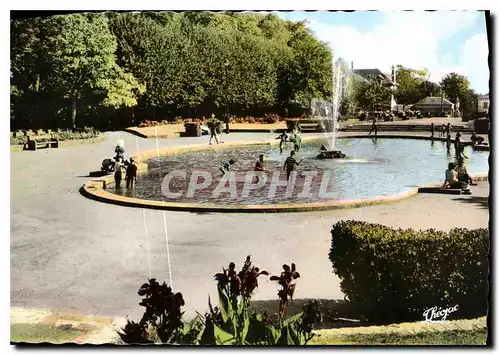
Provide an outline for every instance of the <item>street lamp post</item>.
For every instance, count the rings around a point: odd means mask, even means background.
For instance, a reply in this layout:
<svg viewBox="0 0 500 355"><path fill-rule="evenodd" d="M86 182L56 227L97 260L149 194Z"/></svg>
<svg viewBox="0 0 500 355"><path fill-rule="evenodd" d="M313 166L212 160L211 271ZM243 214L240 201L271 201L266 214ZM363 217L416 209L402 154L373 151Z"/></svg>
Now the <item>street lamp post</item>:
<svg viewBox="0 0 500 355"><path fill-rule="evenodd" d="M442 92L441 95L441 117L443 117L443 113L444 109L443 110L444 100L444 92Z"/></svg>
<svg viewBox="0 0 500 355"><path fill-rule="evenodd" d="M225 81L226 91L226 95L228 94L228 73L230 66L230 65L229 61L226 61L225 64ZM227 95L225 100L226 104L226 118L225 116L226 124L226 134L229 134L230 130L229 129L229 117L228 106L228 102Z"/></svg>

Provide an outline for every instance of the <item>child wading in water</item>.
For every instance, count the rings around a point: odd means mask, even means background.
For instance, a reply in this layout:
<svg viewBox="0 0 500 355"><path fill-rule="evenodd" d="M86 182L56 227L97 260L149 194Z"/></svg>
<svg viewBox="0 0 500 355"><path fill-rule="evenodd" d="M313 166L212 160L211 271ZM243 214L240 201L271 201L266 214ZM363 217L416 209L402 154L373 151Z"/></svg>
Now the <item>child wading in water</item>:
<svg viewBox="0 0 500 355"><path fill-rule="evenodd" d="M222 175L225 175L226 171L230 171L230 167L235 164L235 160L231 159L227 162L222 163L220 168L218 169L221 171Z"/></svg>
<svg viewBox="0 0 500 355"><path fill-rule="evenodd" d="M114 169L115 169L114 176L115 182L115 186L118 190L121 186L122 176L122 171L124 168L123 162L121 158L122 157L118 157L115 164Z"/></svg>
<svg viewBox="0 0 500 355"><path fill-rule="evenodd" d="M259 157L259 161L258 159L255 165L254 170L255 171L261 172L265 171L264 166L264 156L262 153ZM255 181L256 183L259 182L259 176L255 176Z"/></svg>
<svg viewBox="0 0 500 355"><path fill-rule="evenodd" d="M137 166L134 161L133 158L130 158L130 162L127 167L126 170L126 188L133 188L136 181L137 175Z"/></svg>
<svg viewBox="0 0 500 355"><path fill-rule="evenodd" d="M294 136L294 150L295 152L299 152L301 145L301 138L297 131L296 133L295 131Z"/></svg>
<svg viewBox="0 0 500 355"><path fill-rule="evenodd" d="M283 170L286 170L287 174L287 180L291 179L290 178L291 173L295 170L295 166L299 166L299 165L302 161L305 158L301 158L300 161L297 162L296 158L295 160L295 151L292 150L289 157L288 156L283 166Z"/></svg>
<svg viewBox="0 0 500 355"><path fill-rule="evenodd" d="M284 131L281 135L276 138L276 139L280 139L279 147L280 149L280 155L283 151L283 147L285 144L288 138L286 131Z"/></svg>

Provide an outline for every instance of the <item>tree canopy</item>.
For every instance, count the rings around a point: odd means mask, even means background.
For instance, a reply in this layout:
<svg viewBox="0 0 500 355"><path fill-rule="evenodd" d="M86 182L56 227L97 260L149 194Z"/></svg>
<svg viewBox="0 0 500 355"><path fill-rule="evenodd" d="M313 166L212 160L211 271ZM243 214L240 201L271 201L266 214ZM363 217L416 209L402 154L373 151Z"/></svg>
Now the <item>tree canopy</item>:
<svg viewBox="0 0 500 355"><path fill-rule="evenodd" d="M161 119L172 117L208 116L212 113L242 115L262 115L266 113L297 114L307 111L313 98L324 99L331 97L331 53L327 45L317 40L303 22L286 21L273 14L219 12L153 12L149 13L122 13L76 14L11 20L11 123L18 126L81 126L96 123L106 124L110 116L134 115L138 118ZM136 107L131 112L125 107Z"/></svg>
<svg viewBox="0 0 500 355"><path fill-rule="evenodd" d="M26 32L22 30L24 26L30 29L28 43L33 45L29 53L17 42L13 47L13 85L21 87L22 92L27 94L28 103L43 106L43 101L49 99L51 103L63 105L71 103L72 107L71 127L76 127L76 105L84 106L97 102L106 107L118 108L137 105L137 95L143 92L143 88L132 74L125 72L115 61L116 39L109 30L107 17L102 14L71 14L73 15L55 16L41 19L27 20L22 24L15 24L20 33L12 32L15 39L23 38ZM31 66L24 66L26 56L30 57L28 62ZM29 83L23 80L23 76L30 77Z"/></svg>
<svg viewBox="0 0 500 355"><path fill-rule="evenodd" d="M390 90L379 83L379 82L370 80L356 79L353 84L353 96L358 108L362 110L371 111L381 109L384 104L386 105L390 104L391 94Z"/></svg>
<svg viewBox="0 0 500 355"><path fill-rule="evenodd" d="M309 111L313 99L330 100L332 93L332 53L326 44L319 41L303 22L284 20L274 14L225 12L163 12L74 14L11 20L11 127L16 128L71 127L88 125L107 126L108 122L121 120L125 126L143 119L167 119L177 117L208 117L212 113L218 115L261 116L269 112L289 117L299 116ZM478 95L472 90L466 77L452 72L438 84L429 81L427 70L417 70L398 65L395 101L404 105L415 103L428 96L444 95L453 102L458 98L464 112L474 111ZM390 102L390 91L374 81L354 81L349 88L350 95L341 102L341 110L345 115L351 106L369 110Z"/></svg>
<svg viewBox="0 0 500 355"><path fill-rule="evenodd" d="M397 87L394 95L397 102L404 105L414 104L429 95L423 90L430 82L427 81L428 74L427 70L417 70L403 67L402 65L397 65Z"/></svg>

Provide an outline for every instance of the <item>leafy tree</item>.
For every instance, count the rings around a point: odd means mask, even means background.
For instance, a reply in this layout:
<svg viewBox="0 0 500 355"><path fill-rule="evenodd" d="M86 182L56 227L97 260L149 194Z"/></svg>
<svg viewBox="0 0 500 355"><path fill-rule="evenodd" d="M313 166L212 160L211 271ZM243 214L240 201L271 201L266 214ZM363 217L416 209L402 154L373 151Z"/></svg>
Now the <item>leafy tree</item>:
<svg viewBox="0 0 500 355"><path fill-rule="evenodd" d="M432 82L428 80L425 80L420 83L419 87L419 91L420 91L423 98L428 97L432 97L439 96L441 92L441 88L440 88L439 84Z"/></svg>
<svg viewBox="0 0 500 355"><path fill-rule="evenodd" d="M478 104L478 94L472 89L468 89L460 102L460 109L462 110L464 118L465 117L470 118L474 117L474 114L477 113L478 109L477 102Z"/></svg>
<svg viewBox="0 0 500 355"><path fill-rule="evenodd" d="M56 16L40 19L30 19L26 20L28 24L34 24L37 30L34 36L36 40L32 36L29 42L34 45L33 56L36 64L29 67L30 79L24 81L21 91L27 86L37 92L42 91L51 97L53 101L70 102L72 107L71 111L72 125L76 129L76 119L78 103L81 107L93 101L101 102L105 106L116 108L136 105L136 94L144 90L132 75L123 71L115 62L116 40L109 30L107 20L104 15L89 14L76 14L71 15ZM20 33L16 39L22 43L24 38ZM18 72L19 68L15 63L12 69ZM23 62L31 62L24 57ZM20 78L17 74L15 82Z"/></svg>
<svg viewBox="0 0 500 355"><path fill-rule="evenodd" d="M274 14L215 12L144 12L137 14L128 13L86 14L66 15L12 22L11 37L12 48L11 79L12 115L15 122L29 122L44 117L54 117L64 121L71 116L75 127L77 109L82 120L85 115L99 115L105 107L107 115L124 107L139 106L136 112L139 116L157 116L156 112L169 116L204 115L224 112L248 115L263 115L267 113L299 114L308 109L313 98L323 99L331 97L331 52L325 44L318 41L303 22L284 21Z"/></svg>
<svg viewBox="0 0 500 355"><path fill-rule="evenodd" d="M41 18L33 18L29 19L11 21L11 66L10 70L11 82L11 124L13 127L26 128L37 118L39 113L43 112L40 106L46 99L44 96L44 82L39 79L48 71L41 65L43 57L41 53Z"/></svg>
<svg viewBox="0 0 500 355"><path fill-rule="evenodd" d="M293 51L293 55L281 83L284 87L283 92L289 99L299 101L305 107L310 108L313 98L324 99L331 97L332 83L332 54L325 43L318 42L306 27L304 23L290 23L291 38L289 44Z"/></svg>
<svg viewBox="0 0 500 355"><path fill-rule="evenodd" d="M457 98L462 102L466 96L470 85L468 80L465 76L455 73L448 73L442 80L440 84L447 97L454 103Z"/></svg>
<svg viewBox="0 0 500 355"><path fill-rule="evenodd" d="M374 110L390 102L391 94L390 90L382 85L376 81L370 81L358 79L353 82L353 98L357 104L358 108L363 110L370 111Z"/></svg>
<svg viewBox="0 0 500 355"><path fill-rule="evenodd" d="M402 104L403 106L416 103L423 98L426 97L422 90L422 85L425 81L427 74L427 70L418 70L406 68L398 64L397 69L397 75L396 79L397 85L396 90L394 95L397 102Z"/></svg>

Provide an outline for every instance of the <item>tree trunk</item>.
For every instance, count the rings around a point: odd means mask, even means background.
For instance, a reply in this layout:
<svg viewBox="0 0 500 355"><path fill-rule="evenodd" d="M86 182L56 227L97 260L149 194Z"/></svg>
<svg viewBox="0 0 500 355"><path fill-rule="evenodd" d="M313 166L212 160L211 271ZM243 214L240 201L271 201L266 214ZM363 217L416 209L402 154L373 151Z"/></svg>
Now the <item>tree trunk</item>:
<svg viewBox="0 0 500 355"><path fill-rule="evenodd" d="M72 104L72 128L75 132L76 130L76 117L77 111L76 106L77 100L75 99L73 99Z"/></svg>

